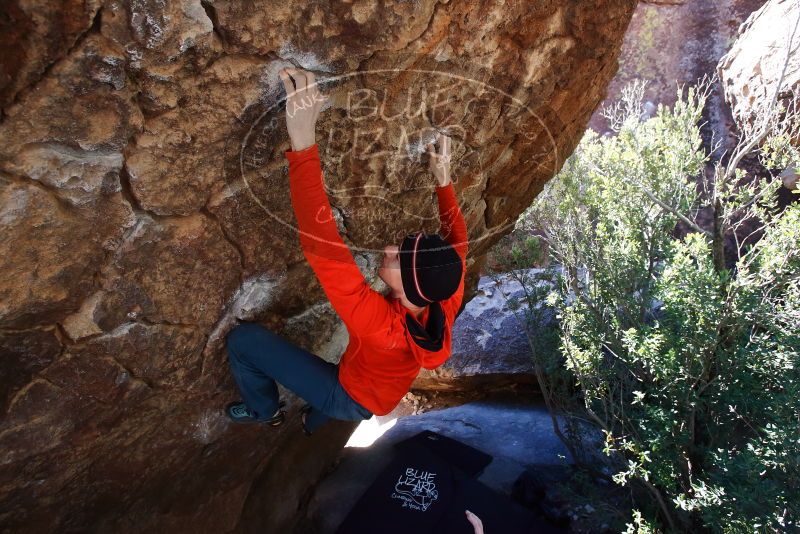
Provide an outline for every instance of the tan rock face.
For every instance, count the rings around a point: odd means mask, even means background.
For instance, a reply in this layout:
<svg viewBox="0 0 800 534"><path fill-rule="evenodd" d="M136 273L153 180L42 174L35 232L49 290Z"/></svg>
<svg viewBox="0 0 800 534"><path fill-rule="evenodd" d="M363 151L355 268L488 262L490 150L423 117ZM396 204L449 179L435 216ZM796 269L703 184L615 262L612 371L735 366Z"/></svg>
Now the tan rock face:
<svg viewBox="0 0 800 534"><path fill-rule="evenodd" d="M471 240L466 300L474 293L482 257L559 168L577 142L615 71L622 37L635 5L635 1L588 0L512 6L483 2L315 3L176 0L76 2L11 0L4 5L0 83L0 375L0 523L16 532L177 530L199 532L291 532L296 505L346 441L352 423L332 423L311 441L300 432L294 395L281 388L291 407L288 423L276 429L230 427L220 409L238 395L227 367L224 337L237 318L261 322L333 362L347 341L300 249L289 194L284 150L289 149L278 69L291 64L314 71L333 104L323 112L317 131L328 190L339 227L369 281L376 282L376 252L414 229L438 230L435 198L422 147L440 129L454 137L453 174ZM286 507L277 512L267 506L278 490ZM294 451L289 469L283 460L286 449Z"/></svg>
<svg viewBox="0 0 800 534"><path fill-rule="evenodd" d="M718 71L724 87L726 101L730 104L734 118L740 126L753 126L756 117L763 115L762 110L771 103L778 88L778 82L785 67L785 77L777 98L787 108L800 105L800 55L795 52L787 57L790 38L795 31L792 49L795 50L800 42L800 29L795 30L800 12L800 4L793 0L770 0L750 16L740 28L739 36L729 51L719 62Z"/></svg>

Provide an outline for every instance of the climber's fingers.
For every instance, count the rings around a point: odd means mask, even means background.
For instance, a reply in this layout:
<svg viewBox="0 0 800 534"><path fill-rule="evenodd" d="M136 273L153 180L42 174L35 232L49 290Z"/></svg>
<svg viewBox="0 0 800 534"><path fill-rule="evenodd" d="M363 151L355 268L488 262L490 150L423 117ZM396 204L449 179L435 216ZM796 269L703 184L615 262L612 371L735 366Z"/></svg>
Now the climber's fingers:
<svg viewBox="0 0 800 534"><path fill-rule="evenodd" d="M433 141L427 145L427 150L429 154L433 157L438 157L440 151L436 149L436 145L439 144L440 134L437 130L436 132Z"/></svg>
<svg viewBox="0 0 800 534"><path fill-rule="evenodd" d="M449 159L451 151L451 141L450 137L437 131L434 143L435 142L438 145L438 149L435 153L435 157L440 158ZM429 144L428 147L433 147L433 144ZM428 150L431 152L431 149Z"/></svg>
<svg viewBox="0 0 800 534"><path fill-rule="evenodd" d="M284 87L289 95L304 102L308 107L313 103L318 110L329 98L327 95L323 95L318 88L315 75L312 71L307 71L303 69L297 69L290 67L280 70L280 75L284 83ZM292 79L294 82L294 87L292 84Z"/></svg>
<svg viewBox="0 0 800 534"><path fill-rule="evenodd" d="M438 165L440 156L437 152L434 143L429 143L426 148L427 148L427 153L429 156L429 167L432 169Z"/></svg>
<svg viewBox="0 0 800 534"><path fill-rule="evenodd" d="M436 154L442 156L446 156L450 154L450 144L451 140L450 137L444 134L437 130L433 144L437 144L439 148Z"/></svg>
<svg viewBox="0 0 800 534"><path fill-rule="evenodd" d="M301 69L289 68L290 73L294 79L298 94L298 96L302 98L306 92L307 86L307 80L306 78L307 72Z"/></svg>
<svg viewBox="0 0 800 534"><path fill-rule="evenodd" d="M303 71L305 76L307 87L312 93L319 91L315 83L315 74L311 71Z"/></svg>
<svg viewBox="0 0 800 534"><path fill-rule="evenodd" d="M295 91L295 87L292 79L290 76L287 68L284 68L279 71L279 75L283 83L284 88L288 97L290 95Z"/></svg>
<svg viewBox="0 0 800 534"><path fill-rule="evenodd" d="M313 103L317 116L319 113L320 109L326 98L319 90L316 80L315 74L311 71L305 71L307 86L307 96L309 97L309 101Z"/></svg>

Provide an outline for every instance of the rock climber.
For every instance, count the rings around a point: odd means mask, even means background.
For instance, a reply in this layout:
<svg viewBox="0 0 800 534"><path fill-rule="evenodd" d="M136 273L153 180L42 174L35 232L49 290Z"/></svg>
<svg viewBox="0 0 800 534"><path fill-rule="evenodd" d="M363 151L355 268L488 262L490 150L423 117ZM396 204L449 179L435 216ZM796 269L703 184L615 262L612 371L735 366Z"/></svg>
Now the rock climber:
<svg viewBox="0 0 800 534"><path fill-rule="evenodd" d="M467 248L467 230L450 177L450 138L439 133L433 143L426 144L429 167L437 182L435 188L440 218L439 234L427 235L424 231L407 235L399 245L385 246L378 274L391 290L385 295L370 288L338 231L325 189L315 132L315 124L327 97L320 94L313 72L287 67L279 72L287 95L286 120L292 148L284 152L289 164L290 197L296 216L302 250L332 306L349 331L349 343L338 364L333 364L295 345L258 324L245 322L235 326L225 338L231 369L242 399L227 406L226 413L232 421L280 425L285 419L285 402L279 399L276 380L306 401L301 410L303 431L308 435L331 418L358 421L389 413L407 393L420 368L433 369L445 362L451 354L451 329L463 298Z"/></svg>

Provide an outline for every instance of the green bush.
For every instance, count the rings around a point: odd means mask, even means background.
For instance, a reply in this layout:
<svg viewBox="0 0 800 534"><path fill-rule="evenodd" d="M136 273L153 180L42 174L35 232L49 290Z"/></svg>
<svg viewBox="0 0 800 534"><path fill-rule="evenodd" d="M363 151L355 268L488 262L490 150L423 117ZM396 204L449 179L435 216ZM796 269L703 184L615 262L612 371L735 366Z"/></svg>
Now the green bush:
<svg viewBox="0 0 800 534"><path fill-rule="evenodd" d="M629 86L620 105L612 111L618 135L604 138L589 130L572 156L521 219L541 230L558 270L557 283L546 300L558 311L560 332L560 350L534 354L536 362L550 370L540 379L552 409L572 420L588 420L606 435L605 452L615 481L632 489L635 510L628 532L782 532L800 528L800 389L800 203L779 212L773 204L774 178L740 184L743 172L716 164L716 182L709 198L698 193L696 183L709 159L702 148L699 125L708 92L691 86L670 109L660 105L654 118L640 121L642 86ZM764 236L752 246L740 246L735 258L726 258L722 239L742 216L757 217ZM785 159L791 145L770 141L786 133L774 130L764 147L761 161ZM711 209L716 224L709 230L694 222L699 209ZM526 266L527 253L522 249L506 263L508 268ZM580 432L561 433L574 450ZM679 220L692 231L680 239L675 237ZM541 292L531 293L530 308L545 300ZM571 374L567 378L554 371L556 361Z"/></svg>

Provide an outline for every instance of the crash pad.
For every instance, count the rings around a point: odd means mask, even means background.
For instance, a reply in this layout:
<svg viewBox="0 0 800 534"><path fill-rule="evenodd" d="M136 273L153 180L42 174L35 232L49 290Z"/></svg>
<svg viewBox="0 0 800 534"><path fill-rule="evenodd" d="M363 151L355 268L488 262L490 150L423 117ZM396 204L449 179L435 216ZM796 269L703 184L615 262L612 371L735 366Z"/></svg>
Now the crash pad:
<svg viewBox="0 0 800 534"><path fill-rule="evenodd" d="M532 512L474 479L447 459L431 451L424 443L438 441L424 436L395 447L395 456L363 494L337 530L335 534L407 534L411 532L418 534L432 533L441 534L473 534L474 530L464 512L467 508L481 518L486 533L522 534L558 532L543 522ZM480 457L467 454L455 457L472 472L486 459L474 460ZM464 457L471 457L473 461L464 461ZM443 450L456 445L448 444Z"/></svg>
<svg viewBox="0 0 800 534"><path fill-rule="evenodd" d="M450 465L458 468L466 475L473 478L480 475L486 466L490 464L493 458L491 455L457 440L430 430L425 430L394 444L394 449L399 450L411 444L422 445L440 457L446 459Z"/></svg>

